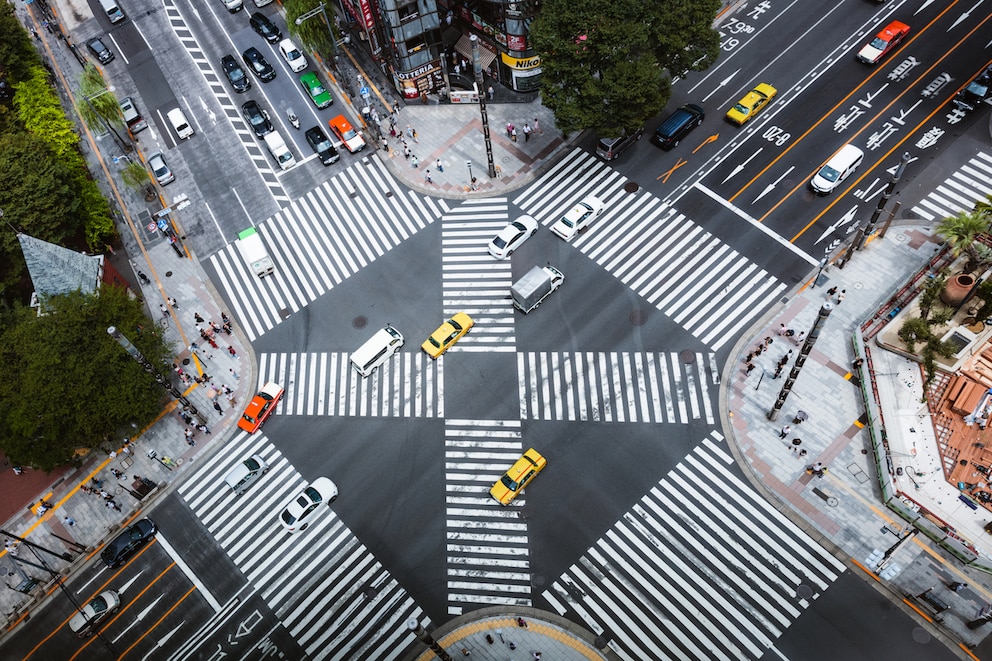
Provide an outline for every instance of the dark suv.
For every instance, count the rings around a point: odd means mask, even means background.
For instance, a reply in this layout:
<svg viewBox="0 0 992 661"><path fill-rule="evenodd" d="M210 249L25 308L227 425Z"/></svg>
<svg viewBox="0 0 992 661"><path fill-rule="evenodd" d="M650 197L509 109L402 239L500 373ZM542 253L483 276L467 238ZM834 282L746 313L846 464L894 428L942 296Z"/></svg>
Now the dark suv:
<svg viewBox="0 0 992 661"><path fill-rule="evenodd" d="M254 31L264 38L268 43L276 43L282 39L282 34L278 27L269 19L263 14L259 12L253 12L250 17L250 25Z"/></svg>
<svg viewBox="0 0 992 661"><path fill-rule="evenodd" d="M337 150L327 137L319 125L308 129L305 133L305 137L308 143L321 161L323 165L327 166L339 160L340 156Z"/></svg>
<svg viewBox="0 0 992 661"><path fill-rule="evenodd" d="M223 57L221 61L221 66L224 73L235 92L241 93L248 91L251 87L251 82L242 68L236 61L234 57L228 54Z"/></svg>
<svg viewBox="0 0 992 661"><path fill-rule="evenodd" d="M703 110L700 106L693 104L686 104L676 110L657 127L651 141L666 150L676 147L685 136L694 128L703 122L705 115Z"/></svg>
<svg viewBox="0 0 992 661"><path fill-rule="evenodd" d="M259 50L253 46L243 52L243 59L248 66L262 82L266 82L270 81L276 77L276 71L267 61Z"/></svg>
<svg viewBox="0 0 992 661"><path fill-rule="evenodd" d="M86 42L86 45L93 55L103 64L109 63L115 59L115 55L103 42L100 38L92 38Z"/></svg>
<svg viewBox="0 0 992 661"><path fill-rule="evenodd" d="M260 138L274 130L267 112L261 108L259 104L254 100L250 100L242 105L242 113L245 119L248 123L257 137Z"/></svg>
<svg viewBox="0 0 992 661"><path fill-rule="evenodd" d="M621 153L640 139L643 133L643 128L639 128L635 131L631 132L624 131L619 137L609 138L600 138L596 150L597 156L607 161L616 159Z"/></svg>
<svg viewBox="0 0 992 661"><path fill-rule="evenodd" d="M157 529L156 525L150 519L145 518L130 526L105 546L101 553L101 558L108 567L113 568L119 566L136 552L155 536Z"/></svg>
<svg viewBox="0 0 992 661"><path fill-rule="evenodd" d="M992 66L990 66L964 88L958 92L953 101L955 106L961 110L968 111L974 110L990 96L990 90L992 90Z"/></svg>

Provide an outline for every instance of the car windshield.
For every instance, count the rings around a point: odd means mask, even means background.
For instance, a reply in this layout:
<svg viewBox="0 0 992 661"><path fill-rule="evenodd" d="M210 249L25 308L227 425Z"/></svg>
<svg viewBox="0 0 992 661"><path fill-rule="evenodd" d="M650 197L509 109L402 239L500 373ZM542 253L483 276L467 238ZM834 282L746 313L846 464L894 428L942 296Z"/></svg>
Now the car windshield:
<svg viewBox="0 0 992 661"><path fill-rule="evenodd" d="M734 106L734 110L743 115L749 114L751 108L741 103L739 103Z"/></svg>
<svg viewBox="0 0 992 661"><path fill-rule="evenodd" d="M838 179L840 172L837 170L828 166L824 166L819 173L820 176L827 181L834 182Z"/></svg>
<svg viewBox="0 0 992 661"><path fill-rule="evenodd" d="M316 148L319 151L329 151L333 146L328 139L322 139L317 143Z"/></svg>
<svg viewBox="0 0 992 661"><path fill-rule="evenodd" d="M343 139L347 141L357 136L357 132L353 127L343 131Z"/></svg>
<svg viewBox="0 0 992 661"><path fill-rule="evenodd" d="M454 319L450 319L448 323L457 331L461 330L462 328Z"/></svg>
<svg viewBox="0 0 992 661"><path fill-rule="evenodd" d="M301 55L299 51L295 49L291 49L286 53L286 57L291 60L300 59Z"/></svg>
<svg viewBox="0 0 992 661"><path fill-rule="evenodd" d="M297 519L291 514L289 510L284 510L281 516L282 521L287 525L291 525L295 523Z"/></svg>
<svg viewBox="0 0 992 661"><path fill-rule="evenodd" d="M256 460L252 458L248 458L243 462L246 467L251 471L255 471L259 469L260 465Z"/></svg>
<svg viewBox="0 0 992 661"><path fill-rule="evenodd" d="M519 483L512 480L508 475L504 474L504 475L501 479L502 484L511 491L516 491L519 487Z"/></svg>
<svg viewBox="0 0 992 661"><path fill-rule="evenodd" d="M887 46L889 42L881 37L876 37L870 44L870 46L878 50L884 50Z"/></svg>
<svg viewBox="0 0 992 661"><path fill-rule="evenodd" d="M244 78L245 76L244 72L239 68L234 68L229 71L229 75L232 81L238 81Z"/></svg>
<svg viewBox="0 0 992 661"><path fill-rule="evenodd" d="M493 245L498 248L502 248L506 246L507 242L502 238L500 236L496 236L493 240Z"/></svg>
<svg viewBox="0 0 992 661"><path fill-rule="evenodd" d="M308 496L312 502L317 503L322 501L321 493L312 487L309 487L303 492Z"/></svg>
<svg viewBox="0 0 992 661"><path fill-rule="evenodd" d="M92 609L95 616L107 610L108 605L102 596L100 596L93 600L89 605Z"/></svg>
<svg viewBox="0 0 992 661"><path fill-rule="evenodd" d="M987 94L989 86L988 82L976 81L969 84L966 91L978 97L983 97Z"/></svg>
<svg viewBox="0 0 992 661"><path fill-rule="evenodd" d="M314 85L310 88L312 96L316 97L321 95L325 93L325 89L319 83Z"/></svg>
<svg viewBox="0 0 992 661"><path fill-rule="evenodd" d="M439 342L432 336L431 335L428 339L428 340L432 345L438 348L441 346Z"/></svg>

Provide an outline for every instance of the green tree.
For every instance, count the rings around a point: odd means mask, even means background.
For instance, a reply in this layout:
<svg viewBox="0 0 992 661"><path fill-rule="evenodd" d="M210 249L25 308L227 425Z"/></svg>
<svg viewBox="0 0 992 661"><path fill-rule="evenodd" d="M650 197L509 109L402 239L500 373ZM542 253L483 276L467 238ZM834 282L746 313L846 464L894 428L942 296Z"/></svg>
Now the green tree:
<svg viewBox="0 0 992 661"><path fill-rule="evenodd" d="M668 0L661 2L644 3L651 37L655 45L655 55L660 65L674 76L682 77L690 71L703 71L716 62L720 52L720 34L712 28L715 17L722 5L721 0Z"/></svg>
<svg viewBox="0 0 992 661"><path fill-rule="evenodd" d="M964 268L964 273L972 273L984 264L989 263L990 252L979 241L979 236L986 233L988 229L988 220L979 210L970 212L962 212L955 216L942 219L936 227L936 233L946 241L955 257L967 255L968 261Z"/></svg>
<svg viewBox="0 0 992 661"><path fill-rule="evenodd" d="M118 100L107 86L100 71L89 61L80 76L80 89L77 106L80 114L92 130L103 132L106 127L104 122L123 128L124 124Z"/></svg>
<svg viewBox="0 0 992 661"><path fill-rule="evenodd" d="M116 326L153 365L161 365L161 372L168 374L168 350L155 324L144 315L142 305L120 288L102 287L99 296L74 293L46 300L46 315L38 316L33 309L21 307L6 313L0 337L0 445L13 462L46 470L70 462L78 449L98 447L101 443L129 433L131 423L142 427L159 414L165 391L107 332L108 326Z"/></svg>
<svg viewBox="0 0 992 661"><path fill-rule="evenodd" d="M13 3L3 3L0 7L0 71L4 73L4 78L8 84L16 84L31 77L33 67L40 65L40 61L29 36L16 17Z"/></svg>
<svg viewBox="0 0 992 661"><path fill-rule="evenodd" d="M79 139L75 125L64 113L59 97L51 85L46 72L41 66L34 67L29 78L15 85L14 105L25 128L30 132L42 138L51 145L58 157L64 157L69 154L77 154Z"/></svg>

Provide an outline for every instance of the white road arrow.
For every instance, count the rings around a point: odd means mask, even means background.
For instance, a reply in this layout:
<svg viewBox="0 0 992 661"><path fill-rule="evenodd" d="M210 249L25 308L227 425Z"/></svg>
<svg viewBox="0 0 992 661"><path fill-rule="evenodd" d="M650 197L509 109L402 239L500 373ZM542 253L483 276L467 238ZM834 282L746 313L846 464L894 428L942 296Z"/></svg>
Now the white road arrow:
<svg viewBox="0 0 992 661"><path fill-rule="evenodd" d="M736 74L739 73L740 69L738 69L722 80L710 94L703 98L703 102L707 101L723 87L729 84Z"/></svg>
<svg viewBox="0 0 992 661"><path fill-rule="evenodd" d="M858 207L855 206L835 223L827 228L815 242L819 243L840 227L851 222L855 217Z"/></svg>
<svg viewBox="0 0 992 661"><path fill-rule="evenodd" d="M913 15L917 15L924 11L927 7L932 4L936 0L926 0L918 9Z"/></svg>
<svg viewBox="0 0 992 661"><path fill-rule="evenodd" d="M154 600L151 604L139 613L135 618L118 636L113 639L115 643L119 640L133 627L139 624L148 614L152 612L157 604L162 598L161 594L159 597Z"/></svg>
<svg viewBox="0 0 992 661"><path fill-rule="evenodd" d="M163 647L178 631L185 623L185 621L183 621L172 630L168 632L156 642L155 646L143 657L142 661L152 658L156 654L157 650Z"/></svg>
<svg viewBox="0 0 992 661"><path fill-rule="evenodd" d="M730 179L735 176L744 169L746 165L758 155L763 149L763 147L758 149L755 153L741 164L736 167L721 183L726 183Z"/></svg>
<svg viewBox="0 0 992 661"><path fill-rule="evenodd" d="M961 15L952 25L948 30L948 32L956 27L962 22L969 18L972 12L981 5L984 0L978 0L972 7Z"/></svg>
<svg viewBox="0 0 992 661"><path fill-rule="evenodd" d="M790 173L791 173L795 166L791 166L788 170L781 175L777 180L767 186L754 200L752 204L758 201L763 197L770 192Z"/></svg>

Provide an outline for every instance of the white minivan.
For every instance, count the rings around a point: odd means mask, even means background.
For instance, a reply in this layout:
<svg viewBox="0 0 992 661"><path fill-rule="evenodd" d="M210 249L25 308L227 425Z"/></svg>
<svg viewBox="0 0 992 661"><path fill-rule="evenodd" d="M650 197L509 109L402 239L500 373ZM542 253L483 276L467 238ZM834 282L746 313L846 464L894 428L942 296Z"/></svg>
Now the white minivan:
<svg viewBox="0 0 992 661"><path fill-rule="evenodd" d="M100 4L102 8L106 13L111 23L116 23L125 19L125 15L118 5L116 0L100 0Z"/></svg>
<svg viewBox="0 0 992 661"><path fill-rule="evenodd" d="M864 153L860 148L847 144L837 151L813 177L810 181L810 188L819 195L825 195L831 192L859 167L863 160Z"/></svg>
<svg viewBox="0 0 992 661"><path fill-rule="evenodd" d="M401 333L388 324L378 331L351 355L351 362L358 373L365 377L371 374L401 348L405 341Z"/></svg>
<svg viewBox="0 0 992 661"><path fill-rule="evenodd" d="M284 170L288 169L296 163L294 155L290 150L281 136L277 131L273 131L264 135L263 139L269 151L279 164L280 168Z"/></svg>
<svg viewBox="0 0 992 661"><path fill-rule="evenodd" d="M179 108L171 109L167 114L167 119L177 134L180 139L185 139L194 135L194 130L189 123L183 111Z"/></svg>

